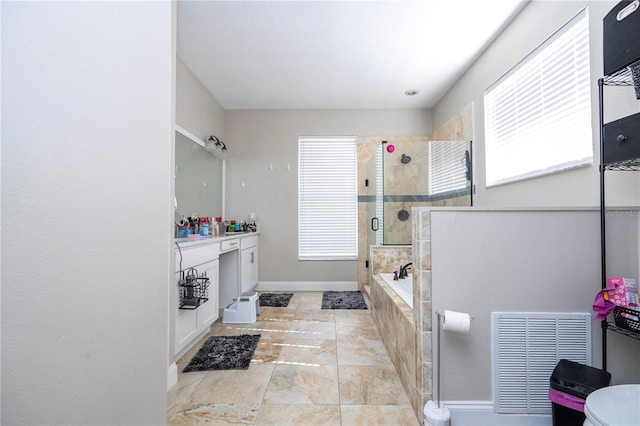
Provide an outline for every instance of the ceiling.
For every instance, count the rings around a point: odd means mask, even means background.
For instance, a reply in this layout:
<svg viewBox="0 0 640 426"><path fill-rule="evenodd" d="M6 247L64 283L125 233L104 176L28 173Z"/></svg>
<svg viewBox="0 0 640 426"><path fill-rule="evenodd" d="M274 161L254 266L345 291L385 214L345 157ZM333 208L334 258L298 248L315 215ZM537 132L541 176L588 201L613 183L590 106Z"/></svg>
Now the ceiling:
<svg viewBox="0 0 640 426"><path fill-rule="evenodd" d="M177 39L177 55L203 84L224 109L417 109L433 107L452 85L526 3L519 0L496 0L348 1L200 1L180 0L178 4ZM405 96L407 89L420 91L416 96Z"/></svg>

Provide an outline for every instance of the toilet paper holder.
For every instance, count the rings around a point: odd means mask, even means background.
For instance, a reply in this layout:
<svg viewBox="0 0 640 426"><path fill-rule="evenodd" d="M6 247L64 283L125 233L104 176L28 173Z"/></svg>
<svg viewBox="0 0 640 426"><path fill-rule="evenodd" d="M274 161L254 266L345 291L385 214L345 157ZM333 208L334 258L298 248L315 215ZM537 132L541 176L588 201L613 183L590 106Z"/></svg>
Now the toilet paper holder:
<svg viewBox="0 0 640 426"><path fill-rule="evenodd" d="M456 320L462 318L459 316L466 316L468 322L466 330L457 330L455 327L449 330L444 331L460 332L467 333L470 329L470 323L475 319L466 313L445 310L443 314L436 311L435 313L437 317L437 328L438 332L437 337L437 358L438 362L437 367L437 405L439 409L441 406L441 397L440 393L441 383L440 379L441 363L441 334L444 329L444 324L448 315Z"/></svg>

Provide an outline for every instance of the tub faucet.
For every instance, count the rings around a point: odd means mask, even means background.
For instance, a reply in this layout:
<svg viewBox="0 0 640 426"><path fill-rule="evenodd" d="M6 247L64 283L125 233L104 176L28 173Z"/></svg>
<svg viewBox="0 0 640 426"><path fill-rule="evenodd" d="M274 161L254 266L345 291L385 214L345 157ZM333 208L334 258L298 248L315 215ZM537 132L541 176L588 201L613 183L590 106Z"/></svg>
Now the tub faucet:
<svg viewBox="0 0 640 426"><path fill-rule="evenodd" d="M412 262L409 263L403 266L402 265L400 269L399 278L403 279L408 276L408 274L407 270L411 268L410 267L412 264Z"/></svg>

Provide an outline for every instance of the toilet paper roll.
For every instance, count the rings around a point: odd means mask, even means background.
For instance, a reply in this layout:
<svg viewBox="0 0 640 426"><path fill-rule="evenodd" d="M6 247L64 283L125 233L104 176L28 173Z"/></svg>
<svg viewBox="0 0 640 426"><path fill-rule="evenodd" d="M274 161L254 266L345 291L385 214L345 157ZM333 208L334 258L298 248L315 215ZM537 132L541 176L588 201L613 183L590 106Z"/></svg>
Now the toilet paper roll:
<svg viewBox="0 0 640 426"><path fill-rule="evenodd" d="M470 325L471 319L469 314L454 311L444 310L443 330L447 331L463 333L468 333L470 329Z"/></svg>

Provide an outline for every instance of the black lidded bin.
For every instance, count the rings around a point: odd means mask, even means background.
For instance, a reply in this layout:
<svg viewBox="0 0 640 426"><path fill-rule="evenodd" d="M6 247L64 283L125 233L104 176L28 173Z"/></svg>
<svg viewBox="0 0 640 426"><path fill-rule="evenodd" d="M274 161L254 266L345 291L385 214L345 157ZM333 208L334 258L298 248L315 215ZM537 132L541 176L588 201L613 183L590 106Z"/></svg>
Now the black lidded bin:
<svg viewBox="0 0 640 426"><path fill-rule="evenodd" d="M611 374L609 372L565 359L561 359L556 366L550 379L550 388L556 391L555 395L565 396L567 401L573 401L573 403L559 401L554 403L554 398L550 397L552 401L552 421L553 426L582 426L585 419L584 410L584 403L588 395L592 392L598 389L609 386L611 378ZM581 402L582 407L578 408Z"/></svg>

